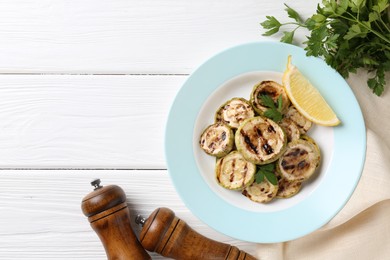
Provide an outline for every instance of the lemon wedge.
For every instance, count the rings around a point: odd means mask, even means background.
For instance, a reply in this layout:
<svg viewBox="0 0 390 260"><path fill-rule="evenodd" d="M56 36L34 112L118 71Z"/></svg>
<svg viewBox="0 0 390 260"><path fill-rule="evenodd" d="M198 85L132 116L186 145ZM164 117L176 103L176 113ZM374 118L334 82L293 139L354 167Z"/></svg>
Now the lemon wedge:
<svg viewBox="0 0 390 260"><path fill-rule="evenodd" d="M290 100L297 110L304 116L309 120L317 124L325 126L335 126L341 123L332 109L325 100L320 93L301 73L295 65L291 64L291 55L288 58L287 68L284 73L282 81L287 94Z"/></svg>

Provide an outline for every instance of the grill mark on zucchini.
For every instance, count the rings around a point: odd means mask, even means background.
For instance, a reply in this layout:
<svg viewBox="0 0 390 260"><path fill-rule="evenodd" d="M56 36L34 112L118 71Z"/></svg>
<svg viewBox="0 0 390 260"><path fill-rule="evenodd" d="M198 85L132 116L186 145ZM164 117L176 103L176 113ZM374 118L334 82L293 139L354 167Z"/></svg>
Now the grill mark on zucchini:
<svg viewBox="0 0 390 260"><path fill-rule="evenodd" d="M270 144L269 145L268 140L265 139L260 129L256 126L254 126L254 129L257 135L257 138L261 140L261 146L266 153L268 155L273 153L274 151ZM274 133L276 133L274 128L270 125L267 129L267 131L270 127L272 128Z"/></svg>
<svg viewBox="0 0 390 260"><path fill-rule="evenodd" d="M295 157L299 155L302 156L307 154L309 153L305 150L299 149L300 148L296 148L294 149L289 153L284 156L287 157Z"/></svg>
<svg viewBox="0 0 390 260"><path fill-rule="evenodd" d="M208 146L209 150L210 148L212 153L213 152L215 151L215 147L219 140L218 136L217 138L214 139ZM206 136L206 138L210 138L211 137L211 133L208 133Z"/></svg>
<svg viewBox="0 0 390 260"><path fill-rule="evenodd" d="M303 124L299 124L299 122L295 121L293 122L296 124L299 129L304 129L305 128L305 124L301 125Z"/></svg>
<svg viewBox="0 0 390 260"><path fill-rule="evenodd" d="M304 160L300 161L297 165L297 167L300 171L301 170L305 168L308 168L310 165L310 163L308 163Z"/></svg>
<svg viewBox="0 0 390 260"><path fill-rule="evenodd" d="M284 159L282 160L281 164L284 170L291 170L295 168L299 170L303 170L305 168L309 168L311 163L306 161L306 158L301 158L308 154L307 150L303 150L298 148L293 148L292 151L284 155Z"/></svg>
<svg viewBox="0 0 390 260"><path fill-rule="evenodd" d="M281 164L283 168L283 169L288 170L295 168L295 165L288 165L288 162L287 161L283 159L281 163Z"/></svg>
<svg viewBox="0 0 390 260"><path fill-rule="evenodd" d="M315 170L318 166L321 158L320 153L315 144L302 139L299 139L288 144L288 147L285 153L279 160L278 166L279 170L283 177L291 181L302 181L306 180L311 177Z"/></svg>
<svg viewBox="0 0 390 260"><path fill-rule="evenodd" d="M264 146L262 146L264 150L267 154L268 155L273 153L274 151L272 148L268 143L268 142L264 144L262 145Z"/></svg>
<svg viewBox="0 0 390 260"><path fill-rule="evenodd" d="M271 125L269 126L268 126L267 130L271 133L276 133L276 132L273 126Z"/></svg>
<svg viewBox="0 0 390 260"><path fill-rule="evenodd" d="M269 146L266 140L265 140L261 131L261 129L260 129L256 126L254 126L254 130L256 134L257 134L256 139L259 139L261 144L261 146L263 149L267 154L271 154L267 151L269 151ZM259 154L258 152L255 154Z"/></svg>
<svg viewBox="0 0 390 260"><path fill-rule="evenodd" d="M250 199L251 199L251 195L249 194L247 190L243 190L242 193L242 194Z"/></svg>
<svg viewBox="0 0 390 260"><path fill-rule="evenodd" d="M262 133L260 129L256 126L254 126L254 129L258 137L261 138L262 137Z"/></svg>
<svg viewBox="0 0 390 260"><path fill-rule="evenodd" d="M279 192L281 193L285 191L285 186L280 185L280 181L279 184Z"/></svg>
<svg viewBox="0 0 390 260"><path fill-rule="evenodd" d="M221 135L221 139L224 141L226 138L226 133L224 130Z"/></svg>
<svg viewBox="0 0 390 260"><path fill-rule="evenodd" d="M247 146L248 147L254 152L257 154L258 154L257 148L255 144L253 144L249 136L245 131L241 130L240 132L244 138L244 140Z"/></svg>
<svg viewBox="0 0 390 260"><path fill-rule="evenodd" d="M258 135L253 139L259 139L261 142L261 146L266 153L268 155L273 153L274 151L272 147L264 137L260 129L255 126L254 128L254 132ZM248 134L242 130L240 132L244 137L245 142L249 147L252 151L256 153L256 155L260 155L259 154L257 147L252 141L249 134ZM271 126L274 132L275 132L274 128Z"/></svg>
<svg viewBox="0 0 390 260"><path fill-rule="evenodd" d="M236 159L235 159L231 160L231 162L232 172L231 172L229 181L232 182L233 182L234 178L235 170Z"/></svg>

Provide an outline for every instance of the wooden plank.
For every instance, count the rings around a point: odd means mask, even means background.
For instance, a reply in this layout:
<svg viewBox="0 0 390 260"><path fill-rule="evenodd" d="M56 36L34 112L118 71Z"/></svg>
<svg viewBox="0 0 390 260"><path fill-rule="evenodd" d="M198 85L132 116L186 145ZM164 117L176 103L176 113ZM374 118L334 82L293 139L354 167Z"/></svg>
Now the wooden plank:
<svg viewBox="0 0 390 260"><path fill-rule="evenodd" d="M101 178L103 185L114 184L120 186L126 193L131 214L136 217L137 213L147 217L153 210L159 207L167 207L172 209L178 217L185 221L198 232L212 239L222 242L232 244L255 255L255 244L236 240L217 232L204 224L189 212L175 191L165 170L118 170L114 171L104 170L82 170L37 170L27 171L0 171L0 211L0 254L3 259L96 259L106 259L102 245L97 236L90 227L87 219L81 212L81 201L92 189L89 183L93 178ZM140 227L133 225L136 234L140 233ZM164 259L156 254L152 254L154 259Z"/></svg>
<svg viewBox="0 0 390 260"><path fill-rule="evenodd" d="M306 18L313 13L319 1L289 0L260 1L256 0L240 1L210 1L206 0L188 1L167 0L162 2L150 0L139 1L133 0L102 1L84 0L77 1L57 0L2 0L0 4L0 61L0 73L126 73L189 73L203 61L221 50L242 43L267 39L260 35L264 32L259 24L268 15L274 15L284 21L288 20L283 3L287 3L301 13Z"/></svg>
<svg viewBox="0 0 390 260"><path fill-rule="evenodd" d="M158 169L165 168L164 153L164 135L166 119L172 102L176 93L187 76L98 75L0 75L0 130L0 168L133 168L147 168Z"/></svg>

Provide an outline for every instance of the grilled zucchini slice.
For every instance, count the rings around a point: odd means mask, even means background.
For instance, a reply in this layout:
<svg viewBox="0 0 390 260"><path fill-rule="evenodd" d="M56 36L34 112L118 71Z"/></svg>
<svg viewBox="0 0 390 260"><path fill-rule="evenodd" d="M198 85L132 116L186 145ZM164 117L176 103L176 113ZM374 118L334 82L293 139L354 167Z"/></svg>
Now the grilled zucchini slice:
<svg viewBox="0 0 390 260"><path fill-rule="evenodd" d="M291 119L287 118L283 118L279 123L280 126L285 130L287 137L287 141L290 142L296 140L298 140L300 137L300 131L298 127Z"/></svg>
<svg viewBox="0 0 390 260"><path fill-rule="evenodd" d="M228 189L235 190L241 190L249 185L253 183L256 170L256 165L252 163L247 161L238 151L234 151L223 157L217 160L215 170L217 182L223 187Z"/></svg>
<svg viewBox="0 0 390 260"><path fill-rule="evenodd" d="M287 139L285 132L279 125L270 119L258 116L246 120L237 130L235 136L235 143L238 151L243 155L246 160L259 165L270 163L278 159L286 147Z"/></svg>
<svg viewBox="0 0 390 260"><path fill-rule="evenodd" d="M312 122L305 118L294 106L290 106L287 111L285 115L285 118L287 118L293 121L297 126L301 134L305 134L312 126Z"/></svg>
<svg viewBox="0 0 390 260"><path fill-rule="evenodd" d="M320 149L318 145L315 141L314 139L309 136L305 134L303 135L302 135L299 137L303 140L307 141L312 144L313 144L316 149L317 149L318 153L320 153Z"/></svg>
<svg viewBox="0 0 390 260"><path fill-rule="evenodd" d="M255 116L255 112L250 103L246 99L242 98L234 98L224 103L217 111L215 117L215 122L221 122L229 125L232 129L236 129L240 126L243 121L247 119Z"/></svg>
<svg viewBox="0 0 390 260"><path fill-rule="evenodd" d="M319 165L321 158L319 151L313 144L303 139L299 139L291 142L287 144L287 148L283 154L279 159L277 165L277 169L282 177L290 181L304 181L308 179L312 176Z"/></svg>
<svg viewBox="0 0 390 260"><path fill-rule="evenodd" d="M254 109L259 115L263 115L264 112L269 109L269 108L265 106L262 102L261 96L263 95L267 95L272 98L275 104L277 104L277 101L280 95L282 96L282 111L286 111L290 104L290 101L284 89L281 85L274 81L262 81L254 86L251 93L250 97L250 101Z"/></svg>
<svg viewBox="0 0 390 260"><path fill-rule="evenodd" d="M270 201L276 196L278 189L278 185L274 185L271 183L265 178L262 182L258 183L254 182L249 186L242 191L242 194L247 197L251 200L256 202L265 203L269 202Z"/></svg>
<svg viewBox="0 0 390 260"><path fill-rule="evenodd" d="M208 154L213 156L220 157L224 156L229 153L232 149L234 145L234 134L232 129L227 125L223 123L216 123L207 127L203 132L200 137L200 147Z"/></svg>
<svg viewBox="0 0 390 260"><path fill-rule="evenodd" d="M298 181L290 181L284 178L280 178L278 181L278 188L279 186L276 196L276 198L289 198L297 194L300 190L302 186L302 182Z"/></svg>

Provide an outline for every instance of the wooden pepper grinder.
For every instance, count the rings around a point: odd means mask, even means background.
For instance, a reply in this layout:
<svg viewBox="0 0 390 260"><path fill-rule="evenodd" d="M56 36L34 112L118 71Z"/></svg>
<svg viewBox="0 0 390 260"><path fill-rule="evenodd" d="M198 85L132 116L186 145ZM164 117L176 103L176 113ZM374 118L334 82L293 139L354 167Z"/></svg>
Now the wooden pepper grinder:
<svg viewBox="0 0 390 260"><path fill-rule="evenodd" d="M136 222L143 226L140 235L140 241L143 247L149 251L158 253L166 257L182 260L204 260L208 259L221 260L255 260L256 258L233 246L212 240L201 235L188 226L185 222L176 217L173 211L167 208L158 208L150 215L148 219L142 218L139 214L136 218Z"/></svg>
<svg viewBox="0 0 390 260"><path fill-rule="evenodd" d="M98 179L90 183L95 187L94 191L85 196L82 201L82 212L87 216L91 226L98 235L104 246L108 259L113 260L142 260L151 259L151 258L137 239L130 225L130 214L127 206L125 193L121 188L115 185L110 185L104 187L100 186L100 180Z"/></svg>

